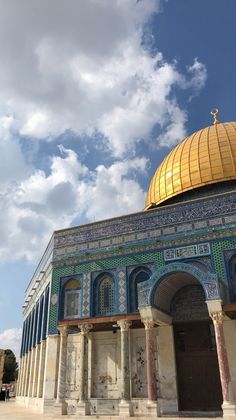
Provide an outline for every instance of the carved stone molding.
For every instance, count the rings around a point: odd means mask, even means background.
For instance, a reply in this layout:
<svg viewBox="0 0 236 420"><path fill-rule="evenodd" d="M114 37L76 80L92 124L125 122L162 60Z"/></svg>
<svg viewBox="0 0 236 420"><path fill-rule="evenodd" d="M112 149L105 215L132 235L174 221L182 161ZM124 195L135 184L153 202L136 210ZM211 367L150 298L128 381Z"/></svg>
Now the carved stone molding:
<svg viewBox="0 0 236 420"><path fill-rule="evenodd" d="M83 335L88 335L88 334L93 327L93 325L91 324L79 324L78 327L80 329L80 333Z"/></svg>
<svg viewBox="0 0 236 420"><path fill-rule="evenodd" d="M153 320L149 319L142 319L142 323L144 324L145 328L145 330L149 330L154 328L155 322Z"/></svg>
<svg viewBox="0 0 236 420"><path fill-rule="evenodd" d="M59 331L61 336L65 336L68 335L69 330L67 326L60 326L58 327L58 331Z"/></svg>
<svg viewBox="0 0 236 420"><path fill-rule="evenodd" d="M215 324L222 324L224 316L224 312L222 311L219 311L215 312L210 312L209 314Z"/></svg>
<svg viewBox="0 0 236 420"><path fill-rule="evenodd" d="M128 320L124 319L120 320L118 320L117 323L118 326L120 327L121 331L128 331L130 327L132 324L132 322Z"/></svg>

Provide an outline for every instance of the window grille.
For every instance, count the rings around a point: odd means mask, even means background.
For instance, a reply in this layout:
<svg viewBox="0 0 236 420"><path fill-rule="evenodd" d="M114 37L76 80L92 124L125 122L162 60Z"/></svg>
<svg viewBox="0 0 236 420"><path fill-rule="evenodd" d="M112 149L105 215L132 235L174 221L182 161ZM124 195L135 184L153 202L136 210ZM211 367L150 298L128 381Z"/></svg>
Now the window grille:
<svg viewBox="0 0 236 420"><path fill-rule="evenodd" d="M64 310L64 319L78 318L80 317L81 307L81 289L79 281L75 279L71 279L65 284L64 289L63 297L64 299L64 306L63 304Z"/></svg>
<svg viewBox="0 0 236 420"><path fill-rule="evenodd" d="M108 314L113 312L114 310L114 289L113 280L108 277L104 277L100 282L98 292L98 310L99 314Z"/></svg>

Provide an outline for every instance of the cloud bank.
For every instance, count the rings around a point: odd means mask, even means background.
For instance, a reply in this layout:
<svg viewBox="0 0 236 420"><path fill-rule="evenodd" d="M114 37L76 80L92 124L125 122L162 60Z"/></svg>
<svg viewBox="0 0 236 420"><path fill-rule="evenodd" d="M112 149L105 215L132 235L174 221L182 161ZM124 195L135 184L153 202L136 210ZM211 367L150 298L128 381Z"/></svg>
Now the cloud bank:
<svg viewBox="0 0 236 420"><path fill-rule="evenodd" d="M54 229L65 227L81 220L86 221L105 218L138 210L144 207L145 194L137 179L147 173L149 162L149 147L171 146L184 137L187 114L179 105L176 95L176 89L188 91L190 100L204 87L207 75L205 66L197 58L187 66L185 74L178 72L178 63L166 61L162 52L152 53L151 47L145 40L150 18L160 12L160 0L89 0L83 1L67 0L20 0L0 0L0 48L2 63L0 75L0 152L2 159L0 170L0 257L4 260L25 257L30 260L39 256ZM94 138L99 135L100 145L110 156L110 163L98 162L94 165L84 164L77 149L73 150L62 145L49 153L47 168L42 168L35 157L33 162L27 159L24 145L33 150L36 144L53 144L64 132L70 132L79 138L85 138L88 155L94 148ZM138 158L136 152L141 143L146 146ZM158 127L158 136L150 136L154 127Z"/></svg>

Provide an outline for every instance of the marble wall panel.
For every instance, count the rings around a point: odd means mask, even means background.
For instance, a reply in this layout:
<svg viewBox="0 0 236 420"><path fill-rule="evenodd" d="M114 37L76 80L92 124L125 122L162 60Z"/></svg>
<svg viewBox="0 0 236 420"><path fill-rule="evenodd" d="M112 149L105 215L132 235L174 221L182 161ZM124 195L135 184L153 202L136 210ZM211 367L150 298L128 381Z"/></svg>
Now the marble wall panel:
<svg viewBox="0 0 236 420"><path fill-rule="evenodd" d="M70 334L68 337L67 349L66 376L66 398L78 398L79 388L79 379L80 359L81 355L80 342L80 334Z"/></svg>
<svg viewBox="0 0 236 420"><path fill-rule="evenodd" d="M91 393L92 398L119 398L118 378L120 367L120 359L119 355L120 351L120 333L113 334L113 332L108 332L106 333L94 333L93 336L92 368Z"/></svg>
<svg viewBox="0 0 236 420"><path fill-rule="evenodd" d="M140 329L136 330L131 330L131 377L132 397L139 398L147 398L147 384L146 361L146 350L145 333L145 329Z"/></svg>

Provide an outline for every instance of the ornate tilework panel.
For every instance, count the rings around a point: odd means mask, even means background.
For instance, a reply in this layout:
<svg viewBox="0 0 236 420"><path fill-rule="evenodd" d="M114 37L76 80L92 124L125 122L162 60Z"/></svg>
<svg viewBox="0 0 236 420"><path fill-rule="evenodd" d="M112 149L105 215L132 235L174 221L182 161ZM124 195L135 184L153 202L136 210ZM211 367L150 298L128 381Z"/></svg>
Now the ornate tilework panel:
<svg viewBox="0 0 236 420"><path fill-rule="evenodd" d="M224 260L226 269L228 276L229 289L230 299L231 302L234 303L236 302L236 249L228 251L224 251Z"/></svg>
<svg viewBox="0 0 236 420"><path fill-rule="evenodd" d="M163 251L153 251L151 252L141 253L131 256L130 255L101 260L95 265L94 262L87 262L83 264L75 265L66 265L54 268L52 276L51 296L54 295L59 296L59 292L60 280L62 277L71 275L74 273L78 274L83 272L83 280L82 282L86 296L86 291L90 290L89 300L90 304L82 307L82 316L86 318L89 305L91 306L91 287L89 283L90 274L98 269L100 273L102 267L107 270L123 267L128 267L130 266L148 264L157 269L164 265ZM50 306L49 332L52 334L57 332L58 306L58 301L55 304ZM85 277L86 281L84 282Z"/></svg>
<svg viewBox="0 0 236 420"><path fill-rule="evenodd" d="M227 239L228 240L223 240L216 242L212 243L211 246L213 258L213 262L215 267L215 270L221 280L222 279L226 284L228 283L227 278L227 271L225 265L223 251L230 250L236 250L236 239L229 240Z"/></svg>
<svg viewBox="0 0 236 420"><path fill-rule="evenodd" d="M132 241L134 238L134 232L140 233L143 230L151 230L161 228L166 226L167 229L172 229L169 225L179 224L202 219L213 219L214 224L219 218L219 216L225 216L232 215L236 210L236 204L235 193L231 191L231 194L223 195L218 197L210 198L192 203L186 203L178 204L169 211L169 208L160 208L153 211L144 212L126 216L76 228L60 233L56 233L54 238L55 248L57 247L79 243L87 242L104 238L105 239L122 234L132 234Z"/></svg>
<svg viewBox="0 0 236 420"><path fill-rule="evenodd" d="M134 268L132 272L130 273L128 282L129 286L129 307L131 312L137 311L138 309L138 284L147 281L150 277L152 273L148 267L143 266L139 266Z"/></svg>
<svg viewBox="0 0 236 420"><path fill-rule="evenodd" d="M172 274L176 272L182 272L187 273L198 279L203 288L205 292L205 296L207 300L215 299L219 299L221 298L218 285L217 277L214 273L206 272L202 271L198 268L189 264L181 263L173 263L163 267L158 270L144 283L138 284L138 289L139 305L153 305L153 294L156 288L163 278L169 274Z"/></svg>
<svg viewBox="0 0 236 420"><path fill-rule="evenodd" d="M126 270L125 268L121 268L117 270L118 284L118 291L119 295L118 300L119 300L118 304L118 308L120 312L126 312L127 310L127 302L126 283Z"/></svg>
<svg viewBox="0 0 236 420"><path fill-rule="evenodd" d="M200 285L189 285L179 290L175 295L172 301L171 306L171 315L174 322L183 322L193 320L191 321L204 320L209 320L209 315L206 303L205 302L205 297L203 289Z"/></svg>
<svg viewBox="0 0 236 420"><path fill-rule="evenodd" d="M165 261L175 260L180 259L187 258L191 258L197 256L205 255L209 255L211 251L210 250L210 244L208 243L204 243L200 244L194 245L189 245L184 247L174 248L168 249L164 251L164 257Z"/></svg>
<svg viewBox="0 0 236 420"><path fill-rule="evenodd" d="M83 276L83 290L82 309L82 317L89 317L90 313L90 283L91 285L90 278L90 273L84 273Z"/></svg>
<svg viewBox="0 0 236 420"><path fill-rule="evenodd" d="M212 263L210 255L205 257L200 257L192 259L192 258L182 260L181 262L188 264L193 265L204 271L208 271L212 272ZM171 263L170 261L169 263Z"/></svg>

